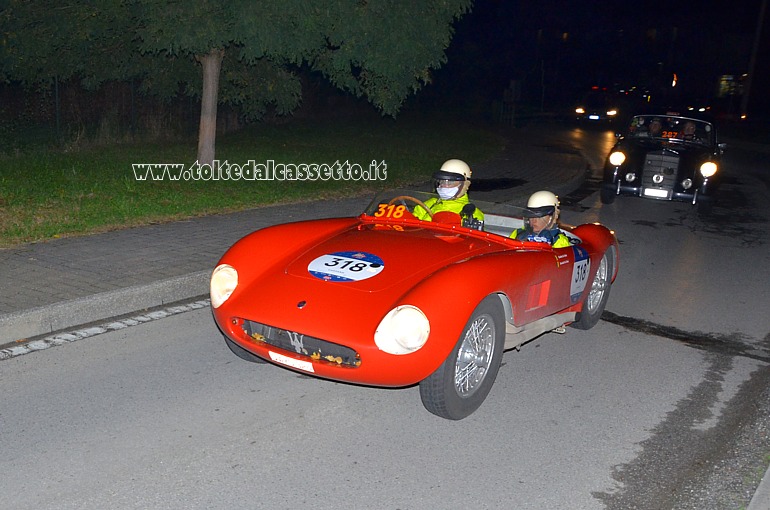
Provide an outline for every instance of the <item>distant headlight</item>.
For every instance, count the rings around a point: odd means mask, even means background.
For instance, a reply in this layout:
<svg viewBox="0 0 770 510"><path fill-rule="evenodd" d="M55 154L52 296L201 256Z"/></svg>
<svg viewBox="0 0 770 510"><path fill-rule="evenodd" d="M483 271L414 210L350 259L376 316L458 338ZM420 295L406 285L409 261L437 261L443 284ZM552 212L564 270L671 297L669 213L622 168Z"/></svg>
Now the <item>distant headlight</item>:
<svg viewBox="0 0 770 510"><path fill-rule="evenodd" d="M717 165L712 162L706 162L701 165L700 171L704 178L708 178L714 175L717 171Z"/></svg>
<svg viewBox="0 0 770 510"><path fill-rule="evenodd" d="M236 270L231 265L223 264L216 267L212 274L210 284L210 290L211 306L216 309L227 300L238 285L238 275Z"/></svg>
<svg viewBox="0 0 770 510"><path fill-rule="evenodd" d="M585 112L584 108L581 107L577 107L579 108L576 108L575 112L579 114L584 114Z"/></svg>
<svg viewBox="0 0 770 510"><path fill-rule="evenodd" d="M626 158L625 154L623 152L617 151L619 152L614 152L609 156L609 160L611 164L615 166L619 166L622 165Z"/></svg>
<svg viewBox="0 0 770 510"><path fill-rule="evenodd" d="M421 348L427 341L430 330L429 321L423 312L417 307L410 305L402 305L391 310L382 320L376 330L374 336L375 343L379 349L390 354L408 354Z"/></svg>
<svg viewBox="0 0 770 510"><path fill-rule="evenodd" d="M617 110L613 110L615 109L607 111L607 115L609 116L613 116L617 115Z"/></svg>

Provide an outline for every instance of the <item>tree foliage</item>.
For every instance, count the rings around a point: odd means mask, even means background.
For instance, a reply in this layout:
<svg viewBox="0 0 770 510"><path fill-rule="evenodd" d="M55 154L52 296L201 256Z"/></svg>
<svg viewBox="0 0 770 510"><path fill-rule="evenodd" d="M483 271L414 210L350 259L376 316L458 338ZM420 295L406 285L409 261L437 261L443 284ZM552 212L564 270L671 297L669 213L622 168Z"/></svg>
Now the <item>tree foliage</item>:
<svg viewBox="0 0 770 510"><path fill-rule="evenodd" d="M472 0L248 0L214 1L108 0L101 2L78 0L63 4L54 0L7 0L0 14L0 79L39 85L55 79L77 78L91 88L109 80L138 80L143 91L162 97L172 97L181 92L203 98L200 60L215 51L223 55L218 102L236 105L246 117L258 118L271 106L283 114L291 112L301 102L301 88L297 73L300 68L320 72L334 85L358 97L365 97L384 114L395 116L407 97L430 81L430 72L444 64L454 22L469 10Z"/></svg>

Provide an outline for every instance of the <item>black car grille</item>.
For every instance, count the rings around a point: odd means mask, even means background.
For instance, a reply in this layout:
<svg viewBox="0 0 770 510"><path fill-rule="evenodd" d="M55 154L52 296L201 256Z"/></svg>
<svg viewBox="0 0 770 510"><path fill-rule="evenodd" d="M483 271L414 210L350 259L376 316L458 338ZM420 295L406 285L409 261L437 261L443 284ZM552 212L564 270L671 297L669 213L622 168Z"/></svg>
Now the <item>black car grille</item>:
<svg viewBox="0 0 770 510"><path fill-rule="evenodd" d="M339 365L354 367L360 366L360 357L356 351L347 347L313 337L251 321L245 320L242 327L246 335L256 342L262 342L287 351L307 356L314 360L322 360Z"/></svg>
<svg viewBox="0 0 770 510"><path fill-rule="evenodd" d="M677 178L679 163L679 157L675 155L659 154L647 154L643 170L642 186L646 188L654 188L673 189Z"/></svg>

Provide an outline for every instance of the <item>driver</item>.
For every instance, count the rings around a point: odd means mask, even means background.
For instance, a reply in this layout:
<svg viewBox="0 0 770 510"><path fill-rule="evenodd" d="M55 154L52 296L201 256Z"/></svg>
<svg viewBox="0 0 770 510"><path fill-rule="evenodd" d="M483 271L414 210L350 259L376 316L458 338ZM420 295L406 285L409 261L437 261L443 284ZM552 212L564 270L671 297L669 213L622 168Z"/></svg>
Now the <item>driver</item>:
<svg viewBox="0 0 770 510"><path fill-rule="evenodd" d="M451 159L444 162L440 170L434 173L433 177L436 191L440 198L430 198L425 203L432 213L447 211L461 214L463 210L470 202L467 192L470 184L471 169L464 161L457 159ZM414 208L413 214L417 219L431 221L431 216L419 205ZM480 222L484 220L484 214L477 208L473 208L472 217Z"/></svg>
<svg viewBox="0 0 770 510"><path fill-rule="evenodd" d="M530 196L525 211L524 228L514 230L509 237L522 241L547 242L555 248L570 247L570 242L566 235L561 232L557 225L559 214L559 198L550 191L537 191Z"/></svg>

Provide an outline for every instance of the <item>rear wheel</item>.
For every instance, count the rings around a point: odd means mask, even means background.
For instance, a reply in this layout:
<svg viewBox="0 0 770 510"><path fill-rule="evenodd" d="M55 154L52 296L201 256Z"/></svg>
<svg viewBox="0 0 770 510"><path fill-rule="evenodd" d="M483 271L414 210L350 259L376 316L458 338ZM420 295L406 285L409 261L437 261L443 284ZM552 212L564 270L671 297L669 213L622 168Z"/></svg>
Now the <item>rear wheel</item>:
<svg viewBox="0 0 770 510"><path fill-rule="evenodd" d="M420 383L420 393L423 404L427 410L436 415L451 420L459 420L471 414L482 404L492 387L500 366L505 338L505 321L501 303L496 296L489 296L482 301L473 312L453 350L439 368L431 375Z"/></svg>
<svg viewBox="0 0 770 510"><path fill-rule="evenodd" d="M608 301L613 271L612 262L609 252L605 252L600 262L588 294L583 303L582 309L579 315L579 319L570 325L578 329L588 330L598 323Z"/></svg>
<svg viewBox="0 0 770 510"><path fill-rule="evenodd" d="M230 350L238 357L247 361L258 363L268 363L266 361L243 348L234 342L226 336L223 335L225 341Z"/></svg>

